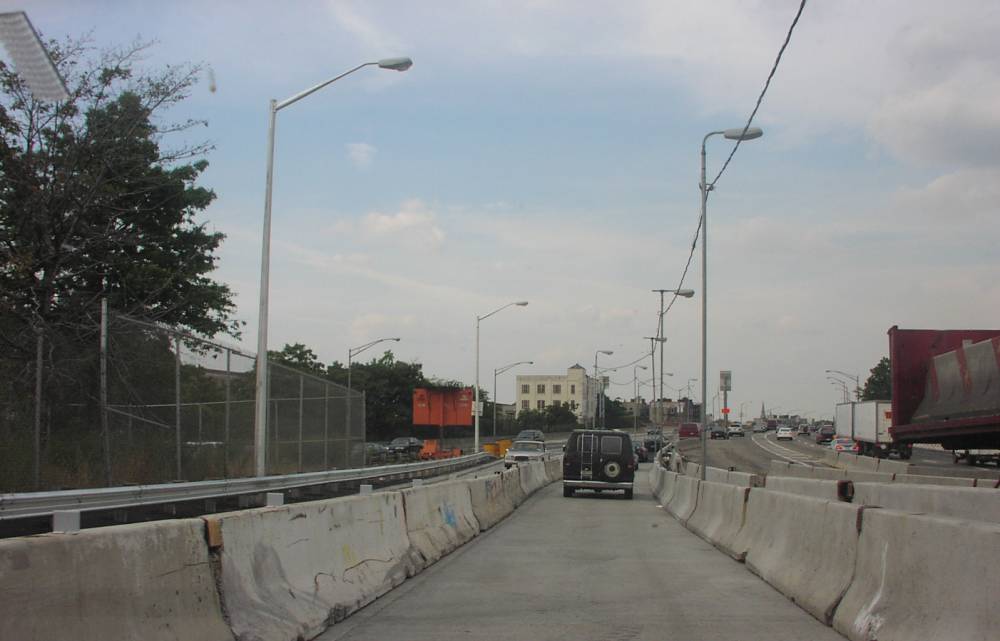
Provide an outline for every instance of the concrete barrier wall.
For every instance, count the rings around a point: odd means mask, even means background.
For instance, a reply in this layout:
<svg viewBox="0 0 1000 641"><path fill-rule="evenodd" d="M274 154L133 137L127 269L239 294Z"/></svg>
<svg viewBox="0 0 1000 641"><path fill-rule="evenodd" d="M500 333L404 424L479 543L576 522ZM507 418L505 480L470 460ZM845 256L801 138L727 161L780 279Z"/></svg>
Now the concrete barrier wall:
<svg viewBox="0 0 1000 641"><path fill-rule="evenodd" d="M204 536L204 525L200 519L184 519L93 529L71 534L55 534L0 540L0 637L14 641L46 641L54 639L73 639L77 641L105 641L109 639L141 639L153 641L231 641L232 635L223 618Z"/></svg>
<svg viewBox="0 0 1000 641"><path fill-rule="evenodd" d="M677 483L676 479L681 475L678 473L670 471L664 471L664 474L662 488L657 495L660 504L665 510L675 492L677 487Z"/></svg>
<svg viewBox="0 0 1000 641"><path fill-rule="evenodd" d="M848 478L848 473L845 469L834 468L815 467L811 468L806 468L804 473L799 476L806 478L811 478L825 480L839 480Z"/></svg>
<svg viewBox="0 0 1000 641"><path fill-rule="evenodd" d="M480 529L472 508L470 491L465 482L458 480L402 490L405 512L405 521L407 533L414 551L419 555L422 569L434 563L478 534ZM542 469L542 464L538 462L537 467Z"/></svg>
<svg viewBox="0 0 1000 641"><path fill-rule="evenodd" d="M743 487L759 487L763 485L763 477L755 474L741 472L733 470L728 472L727 483Z"/></svg>
<svg viewBox="0 0 1000 641"><path fill-rule="evenodd" d="M699 483L697 505L695 510L686 524L689 529L735 558L734 543L744 521L746 498L750 488L740 486L704 481Z"/></svg>
<svg viewBox="0 0 1000 641"><path fill-rule="evenodd" d="M790 462L776 459L771 459L770 464L770 473L783 475L789 468L791 464Z"/></svg>
<svg viewBox="0 0 1000 641"><path fill-rule="evenodd" d="M666 509L683 523L685 524L695 510L697 505L699 480L685 475L678 475L674 480L674 491L668 503L665 504Z"/></svg>
<svg viewBox="0 0 1000 641"><path fill-rule="evenodd" d="M289 641L312 637L399 584L419 569L420 559L413 554L404 519L404 500L399 492L387 492L208 516L205 520L221 530L220 584L231 627L237 638L265 641ZM424 493L436 492L449 483L425 487ZM468 488L461 489L468 497Z"/></svg>
<svg viewBox="0 0 1000 641"><path fill-rule="evenodd" d="M561 481L563 477L563 456L556 456L545 461L545 472L549 482Z"/></svg>
<svg viewBox="0 0 1000 641"><path fill-rule="evenodd" d="M853 575L857 546L858 506L758 488L750 489L746 512L746 521L734 545L734 556L739 557L745 550L745 561L748 568L823 622L829 624L839 601L849 586Z"/></svg>
<svg viewBox="0 0 1000 641"><path fill-rule="evenodd" d="M902 461L885 459L879 459L877 470L878 472L896 474L904 474L909 472L911 465L908 463Z"/></svg>
<svg viewBox="0 0 1000 641"><path fill-rule="evenodd" d="M515 508L519 506L527 497L521 484L520 473L517 468L512 468L504 471L501 475L502 483L505 493Z"/></svg>
<svg viewBox="0 0 1000 641"><path fill-rule="evenodd" d="M855 483L854 503L875 506L912 513L923 513L954 518L975 520L1000 524L1000 494L991 488L961 487L874 483Z"/></svg>
<svg viewBox="0 0 1000 641"><path fill-rule="evenodd" d="M789 493L816 498L835 501L839 500L838 489L839 480L831 480L815 479L769 475L766 479L765 489Z"/></svg>
<svg viewBox="0 0 1000 641"><path fill-rule="evenodd" d="M893 482L903 484L936 485L959 487L972 487L977 484L975 478L930 476L910 474L897 474L894 478Z"/></svg>
<svg viewBox="0 0 1000 641"><path fill-rule="evenodd" d="M725 469L708 466L705 470L705 480L716 483L728 483L729 470Z"/></svg>
<svg viewBox="0 0 1000 641"><path fill-rule="evenodd" d="M550 482L545 474L545 464L541 461L533 461L525 463L521 463L516 466L520 476L522 488L526 495L530 495Z"/></svg>
<svg viewBox="0 0 1000 641"><path fill-rule="evenodd" d="M472 509L481 531L485 531L503 519L514 511L515 506L504 485L502 474L494 474L465 481L469 489Z"/></svg>
<svg viewBox="0 0 1000 641"><path fill-rule="evenodd" d="M694 478L700 478L700 473L701 465L696 463L690 462L685 462L683 471L685 475Z"/></svg>
<svg viewBox="0 0 1000 641"><path fill-rule="evenodd" d="M659 497L662 490L665 479L666 470L655 461L650 467L648 475L651 492L654 497Z"/></svg>
<svg viewBox="0 0 1000 641"><path fill-rule="evenodd" d="M854 641L906 641L919 639L982 640L995 639L1000 626L1000 610L997 606L997 596L1000 592L1000 525L929 516L918 516L892 510L864 510L854 579L838 607L832 623L835 629Z"/></svg>

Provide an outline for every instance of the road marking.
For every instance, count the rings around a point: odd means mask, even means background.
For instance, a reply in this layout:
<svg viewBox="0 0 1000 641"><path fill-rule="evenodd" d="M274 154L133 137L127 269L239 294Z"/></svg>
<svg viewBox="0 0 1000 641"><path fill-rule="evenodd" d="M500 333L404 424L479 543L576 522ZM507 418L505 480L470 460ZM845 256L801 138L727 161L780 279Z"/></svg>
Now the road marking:
<svg viewBox="0 0 1000 641"><path fill-rule="evenodd" d="M752 434L751 439L754 443L769 453L785 460L812 467L820 460L815 457L811 456L780 445L767 439L767 434L764 435L762 441L757 439L756 435Z"/></svg>

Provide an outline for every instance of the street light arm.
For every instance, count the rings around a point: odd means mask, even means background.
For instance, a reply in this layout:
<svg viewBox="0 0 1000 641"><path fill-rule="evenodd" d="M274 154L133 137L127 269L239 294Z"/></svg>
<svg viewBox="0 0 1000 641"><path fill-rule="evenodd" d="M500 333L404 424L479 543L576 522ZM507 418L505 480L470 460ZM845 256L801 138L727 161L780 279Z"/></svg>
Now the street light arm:
<svg viewBox="0 0 1000 641"><path fill-rule="evenodd" d="M514 363L498 368L494 370L496 376L497 375L501 374L511 369L512 368L522 364L533 364L533 361L520 361L515 363Z"/></svg>
<svg viewBox="0 0 1000 641"><path fill-rule="evenodd" d="M378 64L377 62L365 62L339 75L314 86L275 104L273 110L278 111L298 101L355 72L368 66L374 66Z"/></svg>
<svg viewBox="0 0 1000 641"><path fill-rule="evenodd" d="M517 305L520 306L526 306L528 303L525 301L518 301L516 302L511 302L499 308L492 311L485 315L477 317L477 320L480 321L487 319L491 316L496 314L511 306Z"/></svg>
<svg viewBox="0 0 1000 641"><path fill-rule="evenodd" d="M349 348L349 357L353 358L353 357L381 342L392 341L398 342L402 339L395 337L391 337L387 338L381 338L354 348Z"/></svg>

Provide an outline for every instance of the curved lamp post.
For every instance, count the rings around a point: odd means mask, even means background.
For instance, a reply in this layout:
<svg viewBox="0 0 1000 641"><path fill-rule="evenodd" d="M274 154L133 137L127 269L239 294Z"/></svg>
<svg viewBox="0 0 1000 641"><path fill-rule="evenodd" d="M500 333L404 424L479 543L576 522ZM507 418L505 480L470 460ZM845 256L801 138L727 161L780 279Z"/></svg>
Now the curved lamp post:
<svg viewBox="0 0 1000 641"><path fill-rule="evenodd" d="M493 315L511 306L519 306L523 307L529 305L528 301L519 301L506 304L482 316L477 316L476 321L476 343L475 350L476 354L475 375L475 404L473 409L475 430L474 435L474 452L479 452L480 428L479 382L480 358L480 322Z"/></svg>
<svg viewBox="0 0 1000 641"><path fill-rule="evenodd" d="M255 471L257 476L264 476L266 472L266 461L268 370L267 349L269 276L272 194L276 116L278 111L365 67L372 66L395 71L405 71L413 65L411 58L387 58L373 62L367 62L279 102L274 99L270 100L264 218L263 227L256 369L254 438L255 448Z"/></svg>
<svg viewBox="0 0 1000 641"><path fill-rule="evenodd" d="M493 404L493 437L496 438L496 416L497 394L497 376L521 364L533 364L533 361L519 361L502 367L494 369Z"/></svg>

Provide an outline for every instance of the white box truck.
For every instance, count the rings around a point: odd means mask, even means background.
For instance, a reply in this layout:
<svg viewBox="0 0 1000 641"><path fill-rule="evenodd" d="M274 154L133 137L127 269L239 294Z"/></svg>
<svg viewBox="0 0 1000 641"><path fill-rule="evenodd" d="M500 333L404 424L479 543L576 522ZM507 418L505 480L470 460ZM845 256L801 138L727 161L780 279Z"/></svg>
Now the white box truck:
<svg viewBox="0 0 1000 641"><path fill-rule="evenodd" d="M902 459L909 459L912 454L912 445L894 442L889 432L892 422L891 401L874 400L837 404L835 414L837 435L854 439L859 445L859 454L883 458L894 455Z"/></svg>

